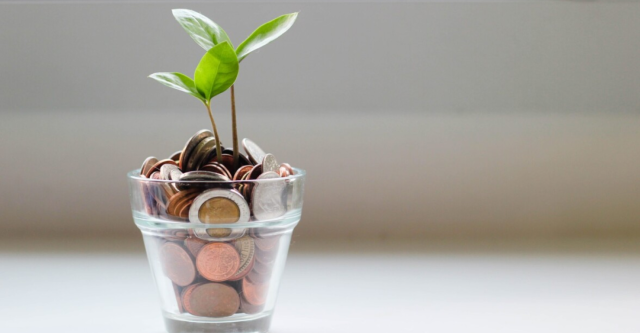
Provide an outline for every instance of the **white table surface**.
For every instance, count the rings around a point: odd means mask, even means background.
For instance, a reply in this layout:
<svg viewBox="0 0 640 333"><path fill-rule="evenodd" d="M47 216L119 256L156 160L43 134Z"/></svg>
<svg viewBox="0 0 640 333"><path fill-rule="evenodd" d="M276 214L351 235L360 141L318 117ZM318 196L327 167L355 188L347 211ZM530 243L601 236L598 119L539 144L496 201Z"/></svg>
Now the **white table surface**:
<svg viewBox="0 0 640 333"><path fill-rule="evenodd" d="M445 245L430 247L418 243L343 245L294 244L285 271L271 332L278 333L381 332L640 332L640 248L633 242L597 244L555 242L551 244L493 246L485 245L477 247ZM79 244L22 243L17 245L5 242L0 248L0 332L26 332L159 333L164 331L150 272L139 243L96 245L91 242Z"/></svg>

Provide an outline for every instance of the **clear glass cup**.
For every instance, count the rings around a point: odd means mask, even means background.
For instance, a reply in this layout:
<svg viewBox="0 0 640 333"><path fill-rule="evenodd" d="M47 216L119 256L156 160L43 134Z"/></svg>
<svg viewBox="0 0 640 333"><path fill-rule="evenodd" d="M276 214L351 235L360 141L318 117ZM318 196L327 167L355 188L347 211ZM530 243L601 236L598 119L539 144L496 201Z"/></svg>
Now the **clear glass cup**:
<svg viewBox="0 0 640 333"><path fill-rule="evenodd" d="M179 181L148 179L139 175L139 169L128 173L133 220L141 231L152 273L160 298L162 312L168 332L267 332L271 322L282 272L284 268L292 232L301 217L305 176L304 170L294 168L294 174L283 178L237 181ZM212 214L233 219L211 218Z"/></svg>

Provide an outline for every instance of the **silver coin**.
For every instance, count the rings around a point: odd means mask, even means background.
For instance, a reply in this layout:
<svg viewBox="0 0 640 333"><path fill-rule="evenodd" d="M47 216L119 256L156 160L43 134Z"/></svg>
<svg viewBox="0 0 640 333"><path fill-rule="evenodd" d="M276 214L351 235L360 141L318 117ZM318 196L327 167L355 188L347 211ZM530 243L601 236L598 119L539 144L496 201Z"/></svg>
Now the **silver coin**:
<svg viewBox="0 0 640 333"><path fill-rule="evenodd" d="M251 197L251 206L254 217L258 220L265 220L274 219L283 215L286 213L286 205L284 197L284 191L286 187L286 182L284 180L280 181L257 182L254 186ZM276 172L270 171L261 174L256 180L261 180L281 178Z"/></svg>
<svg viewBox="0 0 640 333"><path fill-rule="evenodd" d="M180 169L184 169L186 166L191 154L195 148L204 138L209 137L214 137L213 133L208 130L204 129L197 132L188 140L183 149L180 156L179 163Z"/></svg>
<svg viewBox="0 0 640 333"><path fill-rule="evenodd" d="M200 220L200 211L202 206L211 199L218 198L222 198L230 200L237 207L239 212L237 220L229 223L243 223L249 221L250 217L250 210L249 206L240 193L236 190L218 189L211 189L202 193L195 198L189 210L189 221L192 223L206 223ZM236 239L242 237L246 232L246 230L242 228L235 228L231 229L227 236L217 237L211 235L207 232L207 228L198 228L194 230L194 234L199 238L207 240L219 240L217 241Z"/></svg>
<svg viewBox="0 0 640 333"><path fill-rule="evenodd" d="M169 178L170 180L179 181L181 176L182 176L183 172L177 168L170 171Z"/></svg>
<svg viewBox="0 0 640 333"><path fill-rule="evenodd" d="M166 164L161 166L160 171L160 178L163 180L171 180L171 172L174 171L180 171L178 167L179 166L177 166L173 164Z"/></svg>
<svg viewBox="0 0 640 333"><path fill-rule="evenodd" d="M263 158L264 160L265 153L259 146L249 139L245 138L244 138L242 142L244 148L250 160L254 165L262 162Z"/></svg>
<svg viewBox="0 0 640 333"><path fill-rule="evenodd" d="M277 172L279 168L279 165L274 155L267 153L262 160L262 171L263 173L273 171L273 172Z"/></svg>
<svg viewBox="0 0 640 333"><path fill-rule="evenodd" d="M179 179L181 181L222 181L220 182L227 181L231 181L228 177L214 172L208 171L190 171L182 174Z"/></svg>

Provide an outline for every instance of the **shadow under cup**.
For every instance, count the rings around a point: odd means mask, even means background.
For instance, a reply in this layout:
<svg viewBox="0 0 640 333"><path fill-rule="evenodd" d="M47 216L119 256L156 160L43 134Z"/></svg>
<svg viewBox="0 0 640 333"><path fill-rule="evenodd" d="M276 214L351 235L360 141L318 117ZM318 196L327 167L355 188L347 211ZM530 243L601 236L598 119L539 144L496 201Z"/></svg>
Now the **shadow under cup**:
<svg viewBox="0 0 640 333"><path fill-rule="evenodd" d="M225 182L207 181L174 181L150 179L139 176L138 170L128 173L133 219L142 233L148 258L160 298L167 331L172 332L268 332L293 230L301 216L305 175L304 170L294 169L294 175L283 178ZM216 214L225 218L212 220L217 223L201 223ZM237 216L237 222L230 221L226 216Z"/></svg>

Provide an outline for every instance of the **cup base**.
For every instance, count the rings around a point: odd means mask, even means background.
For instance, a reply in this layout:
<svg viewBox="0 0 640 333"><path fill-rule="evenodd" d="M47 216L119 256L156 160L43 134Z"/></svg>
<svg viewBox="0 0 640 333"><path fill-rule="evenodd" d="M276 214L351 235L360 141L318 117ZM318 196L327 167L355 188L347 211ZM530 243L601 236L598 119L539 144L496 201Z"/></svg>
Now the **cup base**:
<svg viewBox="0 0 640 333"><path fill-rule="evenodd" d="M166 330L170 333L265 333L269 331L272 315L272 313L264 314L256 318L250 318L239 320L230 319L223 321L195 321L180 319L165 313L164 318Z"/></svg>

